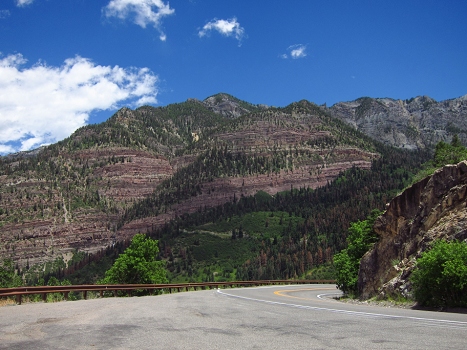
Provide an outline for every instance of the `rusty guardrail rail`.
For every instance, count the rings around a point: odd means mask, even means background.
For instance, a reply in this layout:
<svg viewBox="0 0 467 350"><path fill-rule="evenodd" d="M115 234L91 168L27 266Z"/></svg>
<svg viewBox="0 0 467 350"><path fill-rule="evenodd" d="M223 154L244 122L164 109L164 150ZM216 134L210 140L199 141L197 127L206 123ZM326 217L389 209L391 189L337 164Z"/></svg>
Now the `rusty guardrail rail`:
<svg viewBox="0 0 467 350"><path fill-rule="evenodd" d="M16 304L21 304L23 295L31 295L38 294L42 295L42 301L47 302L47 294L54 293L62 293L67 301L69 292L83 292L83 299L87 299L87 292L92 291L98 291L102 298L105 291L112 292L116 297L118 291L127 291L130 297L133 290L146 290L151 293L155 290L167 290L168 293L186 291L190 290L219 288L256 286L267 285L294 284L312 284L335 283L335 280L260 280L258 281L241 281L219 282L180 283L176 284L126 284L104 285L80 285L58 286L30 286L11 288L0 288L0 298L5 297L16 297Z"/></svg>

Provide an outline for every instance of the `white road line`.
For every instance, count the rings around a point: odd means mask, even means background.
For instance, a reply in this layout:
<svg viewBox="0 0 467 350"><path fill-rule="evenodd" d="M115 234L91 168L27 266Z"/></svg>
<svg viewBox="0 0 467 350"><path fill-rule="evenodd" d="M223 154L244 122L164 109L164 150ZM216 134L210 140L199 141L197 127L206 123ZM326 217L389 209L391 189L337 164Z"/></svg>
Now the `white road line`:
<svg viewBox="0 0 467 350"><path fill-rule="evenodd" d="M217 292L222 295L230 297L264 303L268 304L285 306L290 307L312 310L325 311L344 314L355 316L375 318L382 318L405 319L419 321L423 322L426 325L434 326L439 325L447 326L450 328L467 328L467 322L460 321L444 320L406 316L390 315L386 314L372 313L353 311L338 309L318 307L295 304L285 303L252 298L230 294L222 291L218 289Z"/></svg>
<svg viewBox="0 0 467 350"><path fill-rule="evenodd" d="M336 300L332 300L326 297L333 295L336 296L340 296L343 294L341 293L327 293L325 294L321 294L317 295L317 299L318 297L319 299L328 301L337 302Z"/></svg>

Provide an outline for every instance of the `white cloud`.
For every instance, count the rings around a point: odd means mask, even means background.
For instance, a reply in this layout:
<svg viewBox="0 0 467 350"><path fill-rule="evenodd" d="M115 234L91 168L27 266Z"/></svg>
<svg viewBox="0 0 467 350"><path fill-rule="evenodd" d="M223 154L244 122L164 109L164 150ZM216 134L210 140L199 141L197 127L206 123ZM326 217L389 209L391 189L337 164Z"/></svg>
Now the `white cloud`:
<svg viewBox="0 0 467 350"><path fill-rule="evenodd" d="M6 18L10 16L10 11L8 10L0 10L0 19L2 19Z"/></svg>
<svg viewBox="0 0 467 350"><path fill-rule="evenodd" d="M22 7L32 4L34 0L16 0L16 3L18 7Z"/></svg>
<svg viewBox="0 0 467 350"><path fill-rule="evenodd" d="M221 34L228 37L235 37L239 42L239 46L241 45L241 41L245 36L245 31L243 27L241 27L239 23L235 17L227 20L219 20L215 18L206 24L198 33L199 37L203 37L209 34L210 31L215 30Z"/></svg>
<svg viewBox="0 0 467 350"><path fill-rule="evenodd" d="M118 109L121 103L136 107L142 104L156 103L158 78L147 68L126 68L96 65L88 59L80 57L68 58L61 67L52 67L39 63L27 68L21 68L27 62L20 53L0 58L0 154L27 150L58 141L68 136L78 128L85 125L91 112L98 110Z"/></svg>
<svg viewBox="0 0 467 350"><path fill-rule="evenodd" d="M169 3L165 3L161 0L111 0L103 10L107 17L115 17L124 20L130 17L133 19L134 23L145 29L148 24L152 24L160 33L160 40L165 41L167 37L161 28L161 19L174 13L174 9L170 8Z"/></svg>
<svg viewBox="0 0 467 350"><path fill-rule="evenodd" d="M5 154L14 153L16 151L12 146L8 145L4 145L0 144L0 154Z"/></svg>
<svg viewBox="0 0 467 350"><path fill-rule="evenodd" d="M306 45L298 44L287 47L287 52L288 50L289 54L283 54L278 57L280 57L284 59L290 58L294 59L303 58L307 56L306 49Z"/></svg>

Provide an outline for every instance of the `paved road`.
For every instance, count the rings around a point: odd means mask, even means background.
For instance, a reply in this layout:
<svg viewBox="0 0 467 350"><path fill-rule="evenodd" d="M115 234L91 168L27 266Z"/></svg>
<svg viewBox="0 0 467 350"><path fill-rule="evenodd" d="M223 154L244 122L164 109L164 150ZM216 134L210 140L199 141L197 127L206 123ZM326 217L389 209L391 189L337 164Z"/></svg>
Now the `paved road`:
<svg viewBox="0 0 467 350"><path fill-rule="evenodd" d="M20 306L8 306L0 308L0 349L190 349L211 348L234 349L435 349L465 349L467 345L467 315L351 305L328 299L322 294L337 293L333 285L300 285L202 291L156 296L125 298L109 298L69 302L24 304Z"/></svg>

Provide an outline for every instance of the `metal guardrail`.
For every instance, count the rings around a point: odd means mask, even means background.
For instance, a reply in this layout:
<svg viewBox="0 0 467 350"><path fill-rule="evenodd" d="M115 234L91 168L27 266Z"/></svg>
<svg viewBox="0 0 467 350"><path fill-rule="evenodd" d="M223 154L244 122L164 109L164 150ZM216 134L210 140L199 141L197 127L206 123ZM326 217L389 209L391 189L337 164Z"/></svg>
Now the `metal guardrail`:
<svg viewBox="0 0 467 350"><path fill-rule="evenodd" d="M104 297L104 292L112 292L116 297L118 291L126 291L130 297L133 290L147 290L150 294L155 290L167 290L168 293L202 289L225 288L269 285L292 284L312 284L335 283L335 280L261 280L259 281L240 281L218 282L182 283L176 284L126 284L104 285L80 285L58 286L36 286L9 288L0 288L0 298L5 297L16 297L16 303L20 305L22 302L22 296L38 294L42 295L42 301L47 302L47 294L54 293L63 293L66 301L70 292L83 292L83 299L87 299L87 292L92 291L100 292L100 297Z"/></svg>

